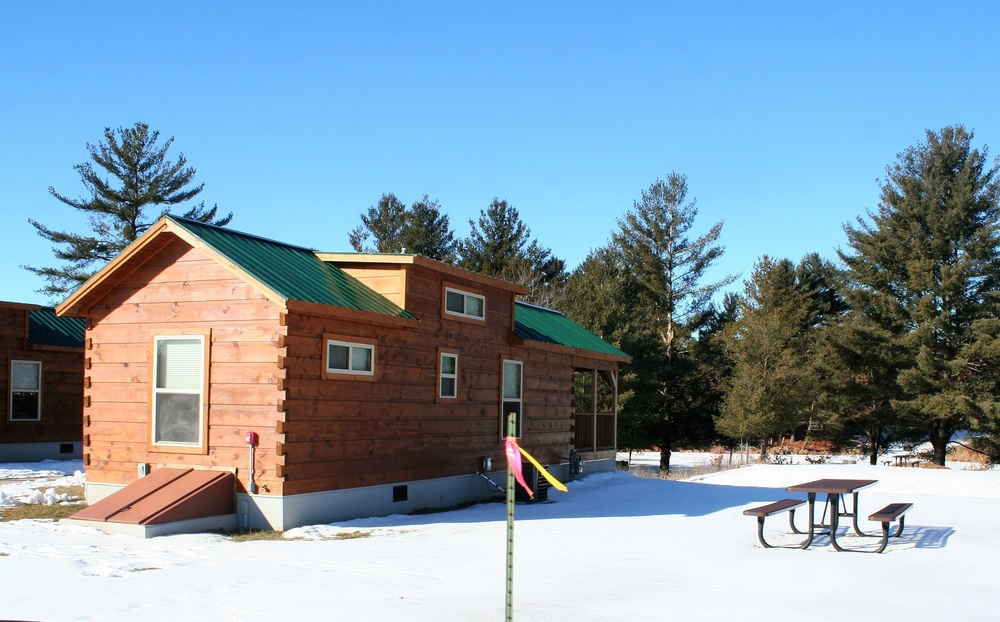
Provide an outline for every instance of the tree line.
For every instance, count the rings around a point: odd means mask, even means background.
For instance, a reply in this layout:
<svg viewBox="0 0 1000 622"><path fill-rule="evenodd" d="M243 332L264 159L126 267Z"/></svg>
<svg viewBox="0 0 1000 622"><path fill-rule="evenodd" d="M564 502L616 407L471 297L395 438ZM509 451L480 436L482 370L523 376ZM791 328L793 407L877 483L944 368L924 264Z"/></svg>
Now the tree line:
<svg viewBox="0 0 1000 622"><path fill-rule="evenodd" d="M634 357L622 370L618 439L620 448L661 448L660 472L667 473L671 449L753 441L767 451L768 439L825 439L841 446L858 444L873 462L891 443L931 441L934 463L945 464L947 448L957 431L973 431L976 447L995 459L1000 457L1000 171L986 148L973 146L974 133L958 125L926 132L925 140L900 152L884 173L877 209L843 226L848 243L835 262L812 253L798 260L761 256L738 292L723 293L738 277L707 281L706 272L723 254L721 221L696 233L697 207L683 174L673 173L652 183L617 222L606 245L592 250L574 271L535 238L515 207L496 197L469 225L469 235L458 239L438 201L425 195L408 205L389 192L360 215L360 222L347 239L355 251L418 254L528 287L527 301L556 308ZM140 122L131 128L107 129L99 146L87 145L91 160L75 167L90 195L76 200L49 189L54 198L88 215L92 233L56 231L29 219L64 265L55 267L25 267L48 281L42 292L60 296L72 291L132 241L159 215L194 200L204 185L192 186L195 172L181 155L171 162L167 152L174 138L158 144L158 134ZM201 203L185 209L186 217L225 227L233 218Z"/></svg>

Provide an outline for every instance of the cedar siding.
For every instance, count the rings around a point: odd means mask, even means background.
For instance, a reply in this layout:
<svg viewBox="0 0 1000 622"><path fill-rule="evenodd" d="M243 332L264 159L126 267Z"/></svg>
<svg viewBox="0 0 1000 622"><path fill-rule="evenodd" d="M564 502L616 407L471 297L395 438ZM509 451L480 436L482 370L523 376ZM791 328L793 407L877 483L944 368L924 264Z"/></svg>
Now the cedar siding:
<svg viewBox="0 0 1000 622"><path fill-rule="evenodd" d="M80 457L79 448L82 438L83 382L83 323L75 318L57 318L52 309L28 304L0 302L0 417L0 461ZM13 420L11 410L12 361L36 362L41 364L40 417L36 420Z"/></svg>
<svg viewBox="0 0 1000 622"><path fill-rule="evenodd" d="M279 325L280 308L208 256L177 238L130 274L128 280L109 292L92 311L94 320L87 334L89 344L86 397L85 458L89 483L128 484L137 478L136 463L229 469L246 464L244 434L251 428L259 433L262 440L258 455L258 479L280 490L280 482L274 477L273 448L278 440L274 431L277 407L283 396L277 387L283 374L278 365L284 328ZM174 453L150 448L149 416L151 339L155 335L184 331L207 330L210 336L208 451L206 455Z"/></svg>
<svg viewBox="0 0 1000 622"><path fill-rule="evenodd" d="M527 349L512 347L513 295L509 288L494 287L486 291L491 301L507 301L489 305L486 321L479 324L445 317L441 310L443 275L425 267L406 265L395 269L409 275L395 279L385 268L378 280L391 286L406 281L406 310L421 320L415 328L401 329L293 314L288 317L286 399L285 492L289 494L384 484L473 473L484 456L499 459L502 453L499 424L500 367L502 358L527 358ZM322 379L322 344L319 337L327 332L377 341L375 382L363 382L349 377ZM437 401L437 360L439 350L459 353L458 394L455 400ZM560 444L545 435L553 426L539 418L537 434L525 435L529 445L549 455L568 452L570 417L566 416ZM572 370L563 385L549 386L531 397L542 403L562 401L568 410L572 394ZM549 382L525 373L525 382L540 388ZM458 286L482 288L470 282L458 282ZM357 275L349 266L344 271ZM544 374L540 366L534 374Z"/></svg>
<svg viewBox="0 0 1000 622"><path fill-rule="evenodd" d="M308 494L373 489L369 500L382 512L380 487L440 481L444 494L429 495L435 502L462 502L446 493L457 477L469 478L461 495L488 496L491 491L476 475L486 457L502 464L501 382L504 359L523 362L522 445L545 464L566 464L573 448L574 372L580 370L617 371L617 364L628 357L614 348L603 352L536 340L517 323L515 298L524 288L417 256L319 253L167 216L63 303L59 313L86 315L88 327L84 387L84 459L89 487L119 487L135 482L146 469L186 467L229 471L236 475L236 491L255 506L273 528L286 528L325 516L324 512L349 513L342 502L318 497L306 508ZM151 428L153 337L178 334L207 335L207 443L192 447L153 446ZM445 313L446 287L486 298L484 319ZM327 366L328 339L338 352L375 350L372 370ZM458 356L455 397L439 398L439 358L442 351ZM260 435L250 474L247 433ZM252 478L260 492L249 493Z"/></svg>

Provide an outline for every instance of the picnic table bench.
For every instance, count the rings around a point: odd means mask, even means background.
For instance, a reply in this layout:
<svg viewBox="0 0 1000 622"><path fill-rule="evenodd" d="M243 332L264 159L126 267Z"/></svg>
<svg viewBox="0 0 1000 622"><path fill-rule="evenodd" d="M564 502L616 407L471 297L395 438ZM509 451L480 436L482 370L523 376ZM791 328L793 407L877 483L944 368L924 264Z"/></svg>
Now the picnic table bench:
<svg viewBox="0 0 1000 622"><path fill-rule="evenodd" d="M892 503L872 514L868 518L872 521L880 522L882 527L882 540L878 549L872 552L880 553L885 550L890 537L896 537L900 536L904 528L905 515L912 507L913 503ZM898 520L898 525L895 533L891 536L889 527L892 522Z"/></svg>
<svg viewBox="0 0 1000 622"><path fill-rule="evenodd" d="M765 540L764 533L764 525L766 517L783 512L789 512L789 523L792 530L797 533L801 533L795 528L794 521L794 517L795 509L806 504L806 500L796 499L785 499L774 502L761 506L744 510L743 514L757 517L758 521L758 539L765 548L775 548L775 546L770 544ZM801 545L793 548L806 548Z"/></svg>

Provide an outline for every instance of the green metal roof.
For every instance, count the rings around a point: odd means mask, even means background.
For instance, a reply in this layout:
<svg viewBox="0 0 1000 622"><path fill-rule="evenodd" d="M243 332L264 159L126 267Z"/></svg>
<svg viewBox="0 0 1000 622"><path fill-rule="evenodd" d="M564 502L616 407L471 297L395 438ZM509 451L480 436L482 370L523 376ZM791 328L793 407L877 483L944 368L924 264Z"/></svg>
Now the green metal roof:
<svg viewBox="0 0 1000 622"><path fill-rule="evenodd" d="M413 316L356 279L335 266L320 260L312 250L282 243L228 229L168 215L168 219L231 261L241 269L284 298L408 318Z"/></svg>
<svg viewBox="0 0 1000 622"><path fill-rule="evenodd" d="M571 320L561 313L553 310L524 303L517 302L515 308L515 334L522 339L565 346L615 356L628 358L630 356Z"/></svg>
<svg viewBox="0 0 1000 622"><path fill-rule="evenodd" d="M29 311L29 342L35 345L63 346L83 348L85 337L85 322L83 318L56 316L54 308L44 307L43 308Z"/></svg>

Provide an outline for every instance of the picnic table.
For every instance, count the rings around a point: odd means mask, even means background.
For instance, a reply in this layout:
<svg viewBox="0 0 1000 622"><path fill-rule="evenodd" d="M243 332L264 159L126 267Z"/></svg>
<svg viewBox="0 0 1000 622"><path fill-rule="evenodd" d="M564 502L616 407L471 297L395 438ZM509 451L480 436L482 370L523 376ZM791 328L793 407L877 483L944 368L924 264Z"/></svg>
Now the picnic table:
<svg viewBox="0 0 1000 622"><path fill-rule="evenodd" d="M775 548L765 538L764 524L767 517L787 512L791 530L795 533L806 536L806 540L793 548L809 548L817 532L828 535L833 548L837 551L880 553L885 550L891 537L898 537L903 533L906 513L913 507L913 503L892 503L871 514L867 519L881 523L881 541L874 550L863 547L844 548L836 541L840 517L850 517L856 534L860 536L870 536L860 529L858 523L858 504L859 491L875 484L878 480L862 479L821 479L786 487L786 491L807 493L807 502L800 499L786 499L747 509L743 513L757 518L758 528L758 538L764 548ZM808 503L809 514L807 531L801 531L796 527L794 517L796 509ZM815 521L816 494L826 494L825 508L820 521ZM848 509L846 498L849 494L852 498L852 505ZM890 527L894 522L896 526L894 534ZM829 522L824 522L828 512ZM876 533L870 537L879 537Z"/></svg>
<svg viewBox="0 0 1000 622"><path fill-rule="evenodd" d="M807 548L811 543L818 530L827 529L833 548L838 551L846 550L836 541L840 517L852 517L853 530L860 536L865 536L858 524L858 499L860 490L876 484L878 480L862 479L821 479L787 487L786 491L806 493L808 501L808 531L802 532L792 524L793 532L808 535L801 548ZM826 501L823 516L817 524L815 517L815 503L817 494L826 494ZM848 509L846 499L847 494L852 497L852 506ZM829 513L829 523L825 523L827 513Z"/></svg>
<svg viewBox="0 0 1000 622"><path fill-rule="evenodd" d="M916 467L920 461L914 454L908 453L898 454L893 456L895 462L895 466L899 467L908 466Z"/></svg>

